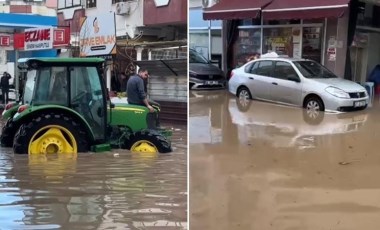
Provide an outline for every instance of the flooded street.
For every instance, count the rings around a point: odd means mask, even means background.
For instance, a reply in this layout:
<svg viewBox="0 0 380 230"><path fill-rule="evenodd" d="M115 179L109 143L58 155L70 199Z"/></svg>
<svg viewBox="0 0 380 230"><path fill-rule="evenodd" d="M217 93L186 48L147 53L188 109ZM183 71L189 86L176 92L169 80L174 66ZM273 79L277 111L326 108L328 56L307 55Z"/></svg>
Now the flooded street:
<svg viewBox="0 0 380 230"><path fill-rule="evenodd" d="M9 148L0 148L0 229L124 229L187 229L187 130L185 125L174 127L172 143L174 152L169 154L163 154L153 157L133 154L125 150L116 150L106 153L81 153L76 156L66 155L30 158L26 155L14 155Z"/></svg>
<svg viewBox="0 0 380 230"><path fill-rule="evenodd" d="M254 101L244 104L225 91L197 92L190 92L189 138L190 160L190 229L203 229L228 230L232 229L277 230L350 230L363 229L370 230L380 229L380 221L378 217L380 213L380 181L377 177L380 173L380 110L379 101L375 102L374 107L362 112L355 112L344 114L319 114L313 117L298 108L292 108Z"/></svg>

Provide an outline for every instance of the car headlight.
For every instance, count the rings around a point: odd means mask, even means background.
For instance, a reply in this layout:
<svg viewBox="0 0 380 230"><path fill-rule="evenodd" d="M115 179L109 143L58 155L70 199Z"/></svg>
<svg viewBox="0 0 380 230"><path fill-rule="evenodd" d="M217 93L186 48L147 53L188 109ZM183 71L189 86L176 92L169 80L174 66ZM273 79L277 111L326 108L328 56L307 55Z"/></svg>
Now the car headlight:
<svg viewBox="0 0 380 230"><path fill-rule="evenodd" d="M340 98L350 98L350 95L346 92L338 88L334 87L329 87L325 89L325 91L334 96Z"/></svg>

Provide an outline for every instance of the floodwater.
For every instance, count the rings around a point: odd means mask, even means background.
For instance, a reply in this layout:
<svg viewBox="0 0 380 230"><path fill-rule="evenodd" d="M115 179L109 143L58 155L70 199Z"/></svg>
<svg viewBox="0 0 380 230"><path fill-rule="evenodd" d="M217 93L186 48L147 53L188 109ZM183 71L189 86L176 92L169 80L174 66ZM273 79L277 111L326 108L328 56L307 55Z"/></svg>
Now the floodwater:
<svg viewBox="0 0 380 230"><path fill-rule="evenodd" d="M133 154L125 150L115 150L105 153L80 153L76 156L68 155L43 156L31 158L26 155L14 155L9 148L0 148L0 229L100 229L187 229L187 133L186 126L175 126L173 132L173 153L160 155L153 157Z"/></svg>
<svg viewBox="0 0 380 230"><path fill-rule="evenodd" d="M374 230L380 229L380 181L378 177L380 173L380 100L376 99L374 106L364 111L341 114L322 114L311 119L302 109L287 107L256 101L246 104L242 103L225 91L197 92L190 92L189 142L190 174L190 229L227 230L233 229L276 230L355 230L359 229Z"/></svg>

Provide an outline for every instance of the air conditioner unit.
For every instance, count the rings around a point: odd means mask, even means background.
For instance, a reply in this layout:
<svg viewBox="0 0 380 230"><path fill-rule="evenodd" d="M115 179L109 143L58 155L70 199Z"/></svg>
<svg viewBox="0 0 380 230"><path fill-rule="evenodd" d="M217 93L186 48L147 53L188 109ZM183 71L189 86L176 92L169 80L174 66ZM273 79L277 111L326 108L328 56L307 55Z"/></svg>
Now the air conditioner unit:
<svg viewBox="0 0 380 230"><path fill-rule="evenodd" d="M203 8L207 8L211 7L220 1L218 0L202 0L202 4Z"/></svg>
<svg viewBox="0 0 380 230"><path fill-rule="evenodd" d="M131 8L129 3L127 2L118 2L120 3L116 3L116 14L119 15L129 15L130 11L130 7Z"/></svg>

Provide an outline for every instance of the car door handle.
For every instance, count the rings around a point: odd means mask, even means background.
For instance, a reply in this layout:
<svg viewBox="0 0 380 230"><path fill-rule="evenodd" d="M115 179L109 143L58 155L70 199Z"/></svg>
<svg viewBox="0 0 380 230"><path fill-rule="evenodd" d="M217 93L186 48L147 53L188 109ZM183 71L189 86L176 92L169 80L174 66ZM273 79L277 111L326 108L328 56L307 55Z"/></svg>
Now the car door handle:
<svg viewBox="0 0 380 230"><path fill-rule="evenodd" d="M274 85L278 85L278 83L274 82L271 83Z"/></svg>
<svg viewBox="0 0 380 230"><path fill-rule="evenodd" d="M250 80L254 80L254 78L253 77L249 77Z"/></svg>

